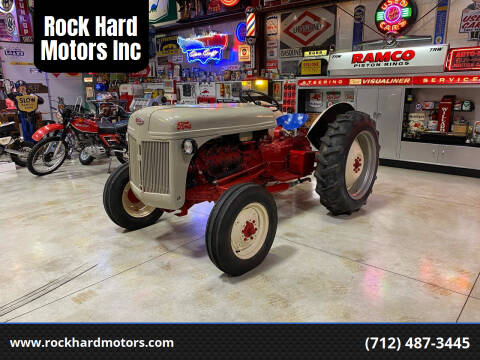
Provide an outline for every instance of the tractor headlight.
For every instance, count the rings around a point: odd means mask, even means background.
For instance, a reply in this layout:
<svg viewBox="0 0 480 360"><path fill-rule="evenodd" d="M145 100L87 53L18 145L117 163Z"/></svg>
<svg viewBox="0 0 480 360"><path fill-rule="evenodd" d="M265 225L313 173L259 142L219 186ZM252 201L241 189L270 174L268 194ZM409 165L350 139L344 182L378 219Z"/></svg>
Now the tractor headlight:
<svg viewBox="0 0 480 360"><path fill-rule="evenodd" d="M185 139L182 144L182 147L185 154L190 155L194 154L197 149L197 145L194 139Z"/></svg>

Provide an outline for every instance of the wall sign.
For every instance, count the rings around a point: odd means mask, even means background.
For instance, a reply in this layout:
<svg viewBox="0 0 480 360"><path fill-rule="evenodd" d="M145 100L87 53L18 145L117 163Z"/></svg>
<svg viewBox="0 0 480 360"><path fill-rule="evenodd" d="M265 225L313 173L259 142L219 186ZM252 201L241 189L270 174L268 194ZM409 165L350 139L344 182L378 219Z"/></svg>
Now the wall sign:
<svg viewBox="0 0 480 360"><path fill-rule="evenodd" d="M399 48L379 50L350 52L331 54L329 58L329 64L328 71L330 75L374 74L409 73L434 72L443 72L445 61L448 49L448 45L436 45L434 46L429 46L406 48Z"/></svg>
<svg viewBox="0 0 480 360"><path fill-rule="evenodd" d="M375 22L378 30L385 34L389 33L398 34L406 32L411 25L415 22L417 14L417 7L414 0L382 0L378 6L375 15Z"/></svg>
<svg viewBox="0 0 480 360"><path fill-rule="evenodd" d="M449 0L438 0L438 6L436 12L435 32L434 35L434 44L441 44L446 43L446 32L448 15L449 5Z"/></svg>
<svg viewBox="0 0 480 360"><path fill-rule="evenodd" d="M475 71L480 70L480 47L468 47L466 48L459 48L451 49L448 58L446 67L448 71Z"/></svg>
<svg viewBox="0 0 480 360"><path fill-rule="evenodd" d="M176 0L149 0L149 23L152 25L157 25L166 22L170 21L177 20L177 9Z"/></svg>
<svg viewBox="0 0 480 360"><path fill-rule="evenodd" d="M239 42L245 42L246 38L246 24L245 22L241 22L237 24L236 31L235 30L236 37Z"/></svg>
<svg viewBox="0 0 480 360"><path fill-rule="evenodd" d="M273 70L278 69L278 60L268 60L266 63L266 69Z"/></svg>
<svg viewBox="0 0 480 360"><path fill-rule="evenodd" d="M358 46L362 41L363 43L363 34L365 18L365 13L366 9L364 5L359 5L355 7L354 12L354 24L353 28L352 47L353 50L356 50Z"/></svg>
<svg viewBox="0 0 480 360"><path fill-rule="evenodd" d="M33 43L33 30L31 14L30 14L26 0L15 0L16 7L19 33L21 42L29 43Z"/></svg>
<svg viewBox="0 0 480 360"><path fill-rule="evenodd" d="M480 39L480 7L476 1L472 1L472 3L464 9L463 8L462 14L459 33L468 33L469 35L468 40L476 41Z"/></svg>
<svg viewBox="0 0 480 360"><path fill-rule="evenodd" d="M13 0L4 0L0 1L0 12L4 13L8 13L12 11L13 7Z"/></svg>
<svg viewBox="0 0 480 360"><path fill-rule="evenodd" d="M301 75L319 75L321 74L322 64L321 60L317 59L319 60L306 60L302 61L301 66Z"/></svg>
<svg viewBox="0 0 480 360"><path fill-rule="evenodd" d="M325 50L316 50L304 51L303 56L306 57L313 57L324 56L328 55L328 50L324 49Z"/></svg>
<svg viewBox="0 0 480 360"><path fill-rule="evenodd" d="M281 14L280 49L299 48L310 46L314 46L326 48L335 41L335 16L336 7L326 7L324 8L317 8L306 10L300 10L289 13L285 13Z"/></svg>
<svg viewBox="0 0 480 360"><path fill-rule="evenodd" d="M213 61L220 61L223 56L223 50L228 46L228 34L223 34L212 33L205 36L199 36L192 38L186 38L178 37L177 41L183 53L186 54L187 61L190 63L197 61L203 64Z"/></svg>
<svg viewBox="0 0 480 360"><path fill-rule="evenodd" d="M238 61L241 62L250 62L251 60L251 52L250 45L239 45L238 48Z"/></svg>
<svg viewBox="0 0 480 360"><path fill-rule="evenodd" d="M271 15L273 16L268 16L266 19L266 32L267 36L273 36L277 35L278 31L278 16L276 15Z"/></svg>
<svg viewBox="0 0 480 360"><path fill-rule="evenodd" d="M162 37L156 37L157 53L156 51L157 56L161 56L176 55L180 53L179 44L178 46L177 40L178 36L166 36Z"/></svg>
<svg viewBox="0 0 480 360"><path fill-rule="evenodd" d="M303 56L303 52L301 48L296 48L292 49L281 49L280 52L280 57L282 58L297 57L301 57Z"/></svg>

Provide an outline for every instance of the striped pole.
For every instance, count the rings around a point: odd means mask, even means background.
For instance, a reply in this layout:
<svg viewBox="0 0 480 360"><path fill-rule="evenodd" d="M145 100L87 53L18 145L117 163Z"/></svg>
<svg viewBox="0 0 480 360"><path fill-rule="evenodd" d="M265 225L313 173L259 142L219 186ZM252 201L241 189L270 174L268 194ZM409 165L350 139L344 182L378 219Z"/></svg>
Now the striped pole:
<svg viewBox="0 0 480 360"><path fill-rule="evenodd" d="M246 26L246 39L247 43L251 45L255 42L255 12L254 14L255 9L252 7L247 7L246 12L247 17Z"/></svg>

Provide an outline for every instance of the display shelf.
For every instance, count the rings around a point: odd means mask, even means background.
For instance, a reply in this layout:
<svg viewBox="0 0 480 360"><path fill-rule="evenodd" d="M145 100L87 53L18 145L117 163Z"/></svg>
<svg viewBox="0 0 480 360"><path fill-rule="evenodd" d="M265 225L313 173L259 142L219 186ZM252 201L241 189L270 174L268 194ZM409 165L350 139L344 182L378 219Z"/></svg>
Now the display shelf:
<svg viewBox="0 0 480 360"><path fill-rule="evenodd" d="M467 136L459 135L445 135L429 134L427 135L420 135L420 138L414 138L402 137L401 141L408 142L423 143L428 144L451 145L471 147L479 147L480 149L480 144L470 143L466 143Z"/></svg>

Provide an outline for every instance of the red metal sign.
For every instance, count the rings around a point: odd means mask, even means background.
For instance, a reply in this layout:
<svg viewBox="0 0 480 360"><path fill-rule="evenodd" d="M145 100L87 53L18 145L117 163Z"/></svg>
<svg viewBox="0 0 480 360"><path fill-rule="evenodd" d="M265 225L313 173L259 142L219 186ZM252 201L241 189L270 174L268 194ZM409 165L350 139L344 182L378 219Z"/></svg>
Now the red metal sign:
<svg viewBox="0 0 480 360"><path fill-rule="evenodd" d="M459 48L451 49L449 53L446 67L448 71L465 71L480 70L480 47L467 47L465 48Z"/></svg>
<svg viewBox="0 0 480 360"><path fill-rule="evenodd" d="M16 5L18 21L18 27L22 43L23 42L29 43L33 42L33 30L31 14L29 12L27 4L27 0L16 0Z"/></svg>
<svg viewBox="0 0 480 360"><path fill-rule="evenodd" d="M298 80L298 86L303 87L321 87L344 86L383 86L406 85L450 85L473 84L480 84L480 75L476 76L458 76L449 75L445 76L431 76L381 77L349 78L330 78L308 79L304 79Z"/></svg>
<svg viewBox="0 0 480 360"><path fill-rule="evenodd" d="M420 76L414 77L414 84L421 85L442 85L449 84L447 85L453 84L451 85L458 84L480 84L480 76L460 76L449 75L445 76Z"/></svg>
<svg viewBox="0 0 480 360"><path fill-rule="evenodd" d="M266 69L277 69L278 67L278 60L268 60L266 63Z"/></svg>

